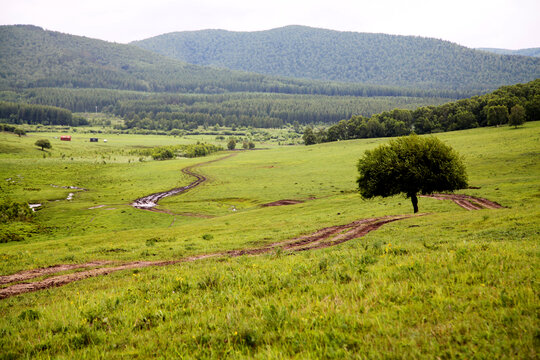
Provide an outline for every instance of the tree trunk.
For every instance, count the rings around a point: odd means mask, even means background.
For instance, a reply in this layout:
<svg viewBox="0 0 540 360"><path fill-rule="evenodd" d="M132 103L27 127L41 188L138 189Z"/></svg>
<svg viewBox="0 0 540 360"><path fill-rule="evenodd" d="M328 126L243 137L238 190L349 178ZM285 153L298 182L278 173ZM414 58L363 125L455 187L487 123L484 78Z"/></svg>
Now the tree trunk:
<svg viewBox="0 0 540 360"><path fill-rule="evenodd" d="M410 196L414 211L414 213L417 213L418 211L418 197L417 199L416 193L408 195Z"/></svg>

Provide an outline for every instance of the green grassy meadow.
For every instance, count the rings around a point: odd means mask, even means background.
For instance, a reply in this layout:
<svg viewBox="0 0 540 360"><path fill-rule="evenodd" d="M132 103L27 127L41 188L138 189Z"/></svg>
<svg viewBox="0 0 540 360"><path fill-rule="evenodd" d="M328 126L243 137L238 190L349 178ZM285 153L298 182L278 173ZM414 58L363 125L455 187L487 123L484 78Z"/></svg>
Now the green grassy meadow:
<svg viewBox="0 0 540 360"><path fill-rule="evenodd" d="M472 188L459 193L483 197L504 205L504 209L467 211L451 202L419 198L420 212L429 214L387 224L378 230L335 247L291 254L276 251L266 255L208 259L175 265L122 271L36 292L0 300L0 359L39 358L77 359L114 358L289 358L304 359L327 358L438 358L445 359L538 358L540 345L539 297L540 215L540 122L530 122L519 128L499 127L436 134L463 155ZM0 275L59 264L104 260L123 261L176 259L198 254L255 247L365 218L412 213L410 200L400 196L362 200L356 191L356 162L363 152L389 139L354 140L307 146L283 146L262 150L233 152L233 157L199 166L193 170L208 177L208 182L184 194L163 199L157 207L177 215L133 209L129 204L136 198L188 184L194 179L182 173L181 168L225 157L228 151L201 158L155 161L129 153L141 147L178 144L196 140L171 136L107 135L108 143L88 143L88 134L75 134L72 142L60 142L58 133L30 133L24 137L0 132L0 198L43 204L32 221L0 224L0 231L17 231L25 240L0 243ZM266 207L260 205L283 199L305 200L297 205ZM50 138L53 148L44 152L32 145L39 138ZM80 192L50 185L84 187Z"/></svg>

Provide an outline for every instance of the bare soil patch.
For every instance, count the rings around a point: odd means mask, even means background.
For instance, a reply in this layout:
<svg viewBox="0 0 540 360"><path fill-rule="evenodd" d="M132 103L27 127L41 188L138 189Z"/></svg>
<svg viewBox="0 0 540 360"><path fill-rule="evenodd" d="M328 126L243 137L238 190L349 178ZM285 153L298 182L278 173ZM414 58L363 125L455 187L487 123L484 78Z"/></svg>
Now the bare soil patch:
<svg viewBox="0 0 540 360"><path fill-rule="evenodd" d="M280 206L297 204L302 203L305 201L303 200L284 199L282 200L281 200L264 204L260 205L263 207Z"/></svg>

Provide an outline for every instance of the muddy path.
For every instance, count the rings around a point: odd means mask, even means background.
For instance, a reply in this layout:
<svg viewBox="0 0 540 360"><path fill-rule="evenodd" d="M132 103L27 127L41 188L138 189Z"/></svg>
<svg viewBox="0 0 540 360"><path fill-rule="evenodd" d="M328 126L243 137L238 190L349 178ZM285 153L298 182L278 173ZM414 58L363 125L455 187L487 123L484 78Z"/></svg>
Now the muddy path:
<svg viewBox="0 0 540 360"><path fill-rule="evenodd" d="M361 219L348 224L323 228L311 234L305 235L288 240L273 243L259 247L197 255L174 260L154 261L137 261L120 264L108 261L98 261L81 264L71 264L57 265L45 268L29 270L6 276L0 276L0 285L12 284L0 289L0 299L26 293L64 285L87 278L105 275L118 271L156 266L165 266L216 257L237 257L247 255L259 255L281 250L285 254L334 246L363 236L372 231L376 230L387 223L425 215L425 214L411 215L386 216L375 218ZM57 274L61 271L87 269L81 271L64 274ZM24 281L34 278L48 276L52 276L32 282Z"/></svg>
<svg viewBox="0 0 540 360"><path fill-rule="evenodd" d="M323 228L312 233L287 240L273 243L258 247L203 254L173 260L151 261L137 261L125 263L120 263L109 261L95 261L82 264L63 264L37 269L23 271L10 275L0 276L0 299L26 293L64 285L87 278L105 275L118 271L156 266L165 266L217 257L237 257L247 255L258 255L281 251L286 254L309 250L325 248L341 244L350 240L362 237L386 224L397 221L426 215L428 214L410 214L361 219L347 224ZM495 209L503 208L502 206L487 199L465 195L451 194L434 194L421 196L441 200L451 200L466 210ZM147 197L166 193L167 195L159 197L155 202L161 198L183 192L207 180L204 176L191 172L193 168L208 163L225 159L234 155L230 155L225 157L208 162L199 164L183 169L184 173L197 177L196 181L186 187L180 188L186 190L177 191L171 194L175 189L168 192L152 194ZM43 279L31 282L27 280L43 277ZM77 272L63 274L59 273L73 270ZM143 209L152 208L142 206ZM154 197L147 201L153 201Z"/></svg>
<svg viewBox="0 0 540 360"><path fill-rule="evenodd" d="M180 170L185 174L195 177L196 180L185 186L172 189L167 191L155 193L139 198L132 203L130 205L136 208L171 214L169 211L154 209L160 199L185 192L204 183L208 179L203 175L191 171L195 168L218 161L224 160L236 155L234 153L224 157L186 167Z"/></svg>
<svg viewBox="0 0 540 360"><path fill-rule="evenodd" d="M459 206L469 211L473 210L490 209L498 209L503 208L500 204L483 198L465 195L457 194L432 194L428 195L420 195L420 197L432 198L439 200L451 200Z"/></svg>

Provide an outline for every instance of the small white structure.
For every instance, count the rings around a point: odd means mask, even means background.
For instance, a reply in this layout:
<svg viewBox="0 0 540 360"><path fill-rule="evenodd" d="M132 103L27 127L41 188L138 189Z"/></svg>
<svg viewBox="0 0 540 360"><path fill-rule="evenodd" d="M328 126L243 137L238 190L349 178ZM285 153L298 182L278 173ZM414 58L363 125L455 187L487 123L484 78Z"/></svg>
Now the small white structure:
<svg viewBox="0 0 540 360"><path fill-rule="evenodd" d="M103 142L106 143L107 141L107 139L104 139Z"/></svg>

